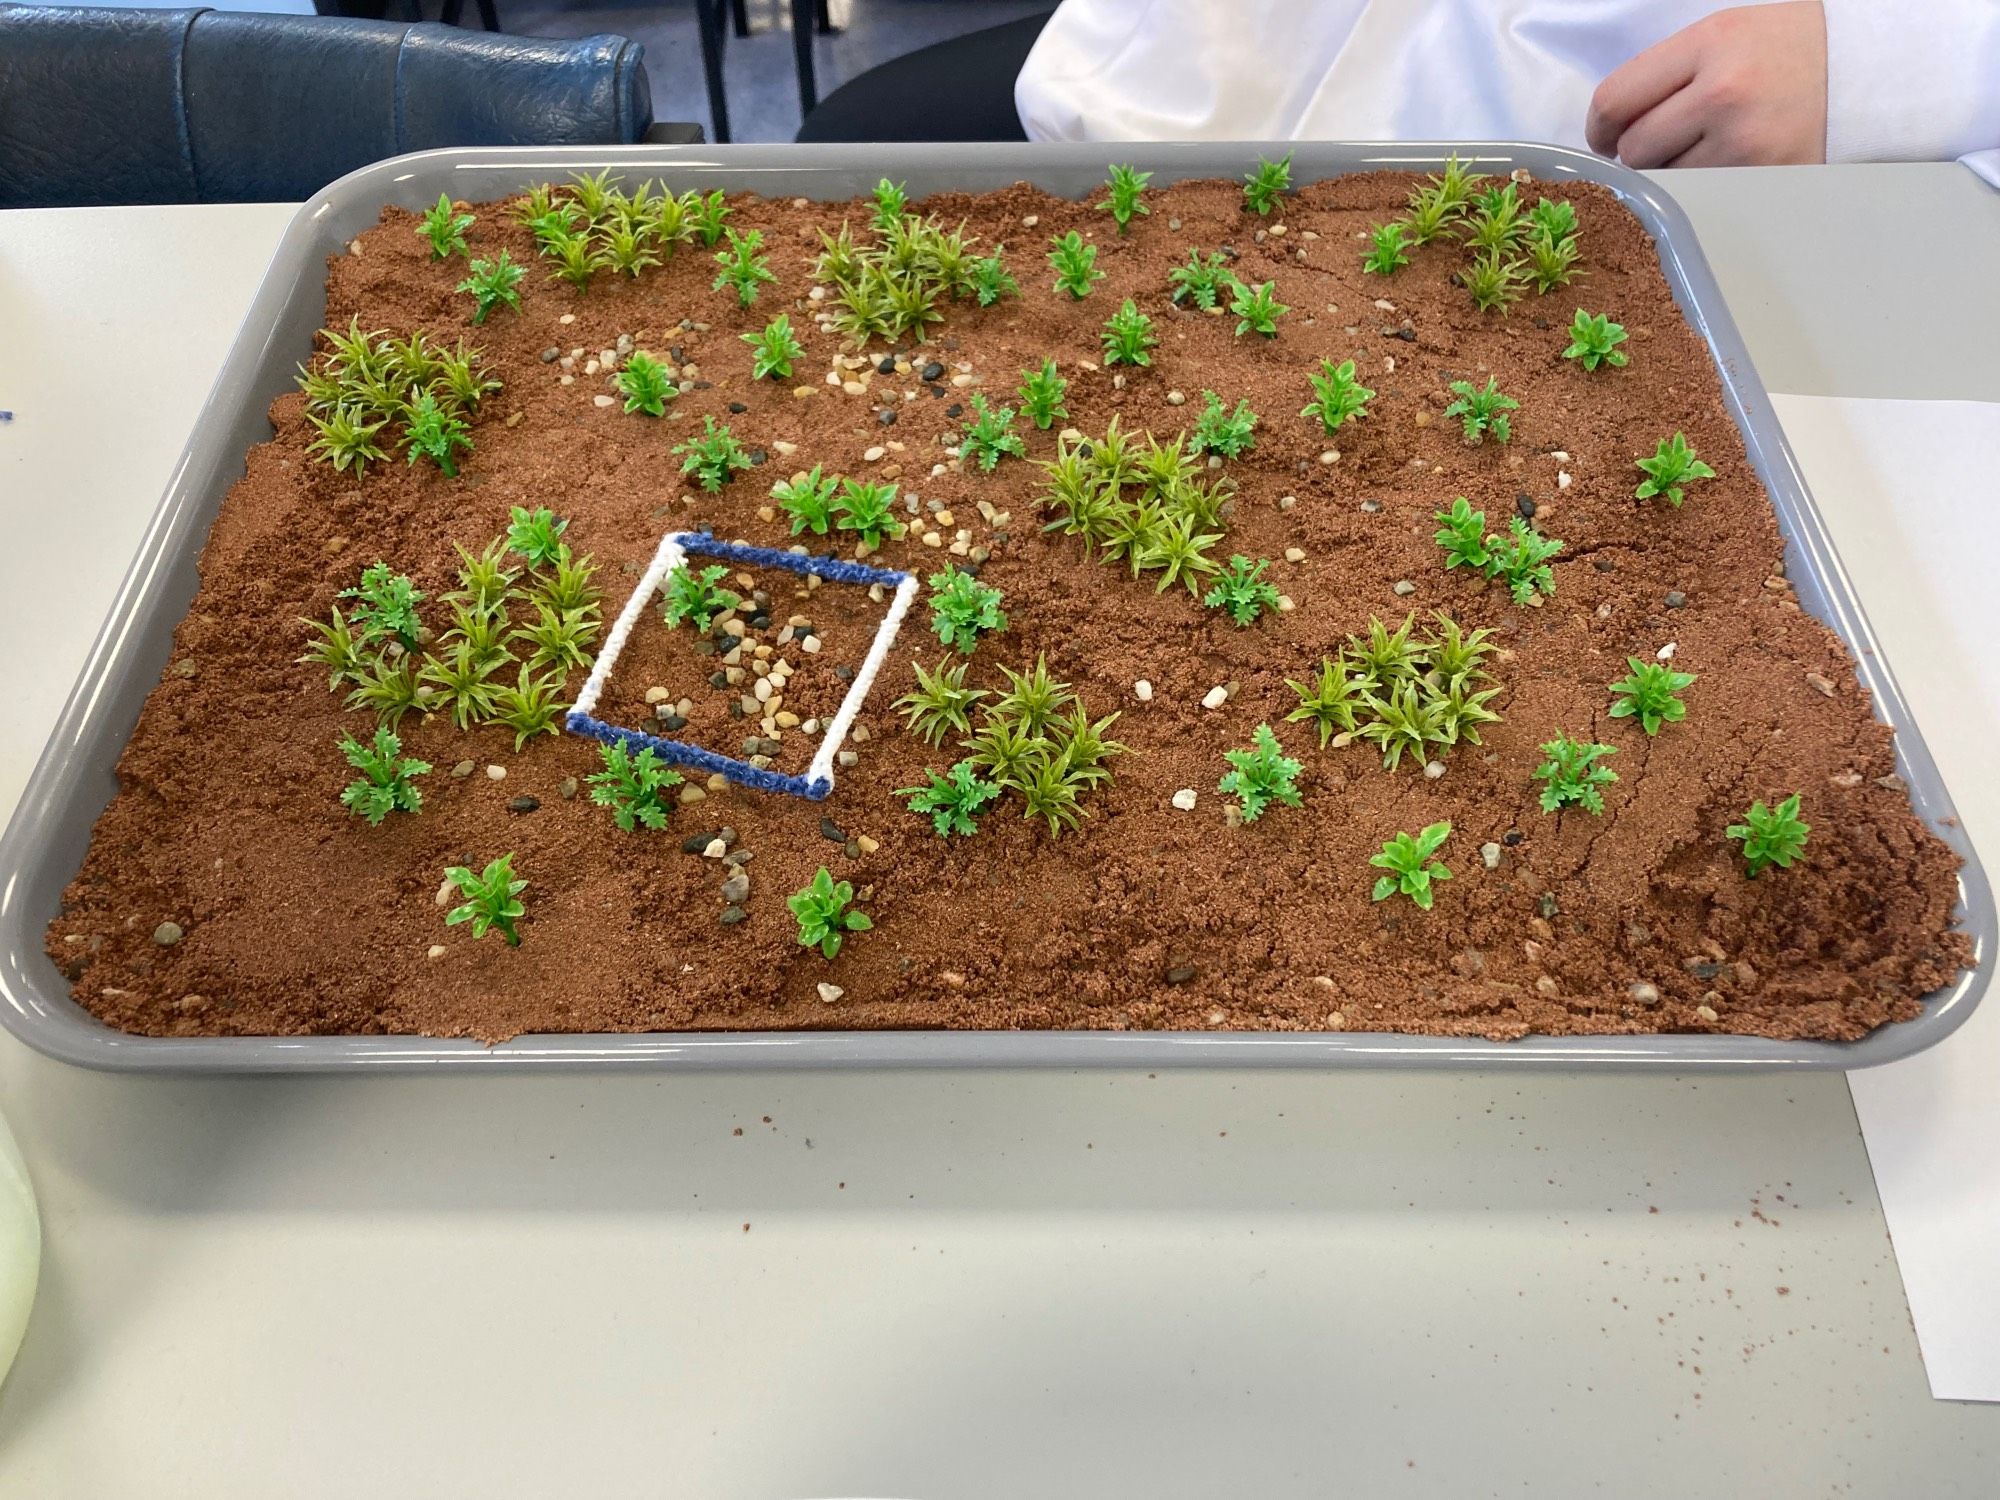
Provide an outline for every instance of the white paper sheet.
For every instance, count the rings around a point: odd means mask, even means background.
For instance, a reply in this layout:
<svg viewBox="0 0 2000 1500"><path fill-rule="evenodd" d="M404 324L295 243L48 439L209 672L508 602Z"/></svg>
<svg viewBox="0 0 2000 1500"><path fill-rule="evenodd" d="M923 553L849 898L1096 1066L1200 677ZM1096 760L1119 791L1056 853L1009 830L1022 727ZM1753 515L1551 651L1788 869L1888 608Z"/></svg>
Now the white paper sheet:
<svg viewBox="0 0 2000 1500"><path fill-rule="evenodd" d="M2000 871L2000 652L1995 651L1995 595L2000 588L2000 404L1880 401L1779 396L1773 400L1849 572L1989 873ZM1852 1092L1896 1253L1934 1398L2000 1402L2000 992L1994 993L1956 1035L1907 1062L1851 1074Z"/></svg>

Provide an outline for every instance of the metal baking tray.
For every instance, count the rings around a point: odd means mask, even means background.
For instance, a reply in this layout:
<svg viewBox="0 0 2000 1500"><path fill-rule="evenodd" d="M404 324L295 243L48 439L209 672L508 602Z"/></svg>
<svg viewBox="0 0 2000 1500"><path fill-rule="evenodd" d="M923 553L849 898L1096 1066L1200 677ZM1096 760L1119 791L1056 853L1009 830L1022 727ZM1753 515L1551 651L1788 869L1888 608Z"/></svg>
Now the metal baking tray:
<svg viewBox="0 0 2000 1500"><path fill-rule="evenodd" d="M270 437L267 404L285 390L323 320L324 260L374 223L386 203L418 211L440 194L477 203L603 166L687 185L834 200L862 194L886 173L914 192L999 189L1021 180L1077 197L1100 187L1108 155L1102 146L951 145L526 148L427 151L380 162L339 180L302 206L287 231L56 728L0 844L0 1021L35 1049L82 1066L147 1072L492 1071L556 1068L1164 1067L1223 1066L1606 1069L1851 1069L1901 1058L1937 1043L1965 1021L1985 987L1997 936L1992 889L1857 601L1685 215L1654 183L1613 163L1568 149L1526 144L1209 143L1120 147L1163 184L1189 177L1236 177L1258 156L1293 149L1295 181L1375 169L1436 170L1452 149L1490 173L1525 168L1540 180L1583 179L1607 184L1651 232L1675 300L1712 350L1724 393L1788 541L1788 570L1801 604L1844 638L1880 718L1896 728L1897 766L1925 823L1963 858L1957 919L1974 941L1979 965L1927 999L1922 1016L1851 1043L1793 1042L1721 1034L1535 1037L1505 1043L1378 1033L866 1031L535 1035L494 1046L410 1035L159 1039L111 1030L71 1000L66 981L43 953L43 934L84 855L94 821L116 791L115 767L197 586L196 558L226 492L244 470L246 450Z"/></svg>

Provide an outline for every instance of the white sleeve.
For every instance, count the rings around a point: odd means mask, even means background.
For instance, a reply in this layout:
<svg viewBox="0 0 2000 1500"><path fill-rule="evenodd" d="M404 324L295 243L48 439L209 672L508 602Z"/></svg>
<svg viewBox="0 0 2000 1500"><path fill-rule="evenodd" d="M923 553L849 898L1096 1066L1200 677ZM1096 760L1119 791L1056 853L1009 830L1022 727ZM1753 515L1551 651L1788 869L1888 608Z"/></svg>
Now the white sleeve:
<svg viewBox="0 0 2000 1500"><path fill-rule="evenodd" d="M1827 53L1827 161L1950 160L1971 151L2000 145L2000 0L1823 0Z"/></svg>

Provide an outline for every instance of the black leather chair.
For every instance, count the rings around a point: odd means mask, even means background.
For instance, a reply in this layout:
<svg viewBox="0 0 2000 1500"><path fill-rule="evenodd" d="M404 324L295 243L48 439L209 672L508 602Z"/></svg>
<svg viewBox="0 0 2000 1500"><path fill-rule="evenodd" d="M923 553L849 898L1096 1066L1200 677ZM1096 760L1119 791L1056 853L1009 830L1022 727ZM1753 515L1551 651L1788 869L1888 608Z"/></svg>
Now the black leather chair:
<svg viewBox="0 0 2000 1500"><path fill-rule="evenodd" d="M651 96L640 45L617 36L556 40L487 35L442 26L311 16L276 16L194 9L156 11L0 5L0 207L298 200L358 166L403 152L441 146L532 144L619 144L647 140L700 140L698 126L653 126Z"/></svg>

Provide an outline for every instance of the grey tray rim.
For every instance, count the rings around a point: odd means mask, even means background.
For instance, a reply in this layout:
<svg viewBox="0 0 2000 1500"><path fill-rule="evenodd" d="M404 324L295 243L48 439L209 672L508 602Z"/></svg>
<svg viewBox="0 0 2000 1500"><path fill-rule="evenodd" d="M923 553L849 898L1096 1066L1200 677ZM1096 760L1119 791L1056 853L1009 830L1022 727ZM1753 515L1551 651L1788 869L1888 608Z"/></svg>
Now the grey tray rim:
<svg viewBox="0 0 2000 1500"><path fill-rule="evenodd" d="M173 1074L607 1069L1256 1066L1668 1071L1853 1069L1903 1058L1940 1041L1965 1021L1986 987L1997 932L1993 892L1857 600L1684 213L1654 182L1609 161L1564 148L1516 143L1200 143L1116 145L951 145L521 148L429 151L386 160L344 177L301 206L284 236L71 694L0 843L0 1024L51 1058L98 1069ZM493 1046L420 1037L147 1038L114 1031L73 1002L40 939L115 787L115 764L168 657L172 632L196 590L195 557L249 447L268 437L267 403L285 389L323 314L322 265L391 203L418 210L442 192L477 203L551 177L605 167L697 185L824 198L851 197L885 174L908 182L912 193L999 188L1023 179L1073 197L1097 187L1111 158L1156 171L1156 182L1239 175L1255 157L1289 151L1297 181L1375 169L1435 170L1452 149L1489 172L1525 168L1540 179L1578 178L1607 184L1655 235L1664 273L1683 311L1711 345L1729 405L1788 539L1788 569L1802 604L1847 641L1880 719L1897 727L1897 761L1920 817L1963 858L1958 919L1974 943L1978 966L1926 999L1923 1015L1851 1043L1787 1042L1741 1036L1535 1037L1504 1043L1383 1033L869 1031L540 1035Z"/></svg>

